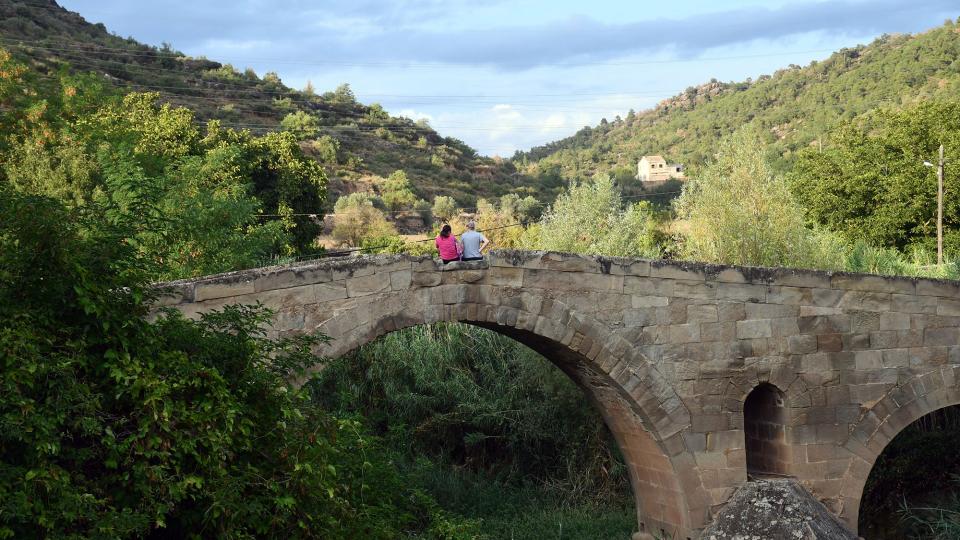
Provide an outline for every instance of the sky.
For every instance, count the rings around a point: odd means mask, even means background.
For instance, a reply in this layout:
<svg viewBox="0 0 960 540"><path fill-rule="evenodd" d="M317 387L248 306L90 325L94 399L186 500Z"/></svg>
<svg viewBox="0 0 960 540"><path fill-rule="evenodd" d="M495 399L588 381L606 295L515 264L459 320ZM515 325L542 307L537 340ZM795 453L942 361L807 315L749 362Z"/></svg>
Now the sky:
<svg viewBox="0 0 960 540"><path fill-rule="evenodd" d="M361 103L380 103L392 114L427 120L441 135L459 138L486 155L509 155L571 135L582 127L655 106L657 102L709 80L738 81L828 57L833 50L868 43L883 33L917 33L960 16L958 0L677 0L672 2L580 0L231 0L60 0L60 4L121 36L153 45L168 43L181 52L255 70L259 74L275 71L288 86L302 89L309 80L320 93L348 82Z"/></svg>

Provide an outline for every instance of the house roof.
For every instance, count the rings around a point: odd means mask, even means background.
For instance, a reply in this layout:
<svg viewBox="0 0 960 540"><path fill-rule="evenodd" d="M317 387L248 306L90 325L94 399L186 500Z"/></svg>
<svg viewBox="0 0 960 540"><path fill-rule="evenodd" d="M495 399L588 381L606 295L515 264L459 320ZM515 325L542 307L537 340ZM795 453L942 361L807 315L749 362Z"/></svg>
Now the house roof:
<svg viewBox="0 0 960 540"><path fill-rule="evenodd" d="M644 156L640 159L644 159L650 162L661 162L665 163L666 162L664 158L662 156L658 155L653 155L651 156Z"/></svg>

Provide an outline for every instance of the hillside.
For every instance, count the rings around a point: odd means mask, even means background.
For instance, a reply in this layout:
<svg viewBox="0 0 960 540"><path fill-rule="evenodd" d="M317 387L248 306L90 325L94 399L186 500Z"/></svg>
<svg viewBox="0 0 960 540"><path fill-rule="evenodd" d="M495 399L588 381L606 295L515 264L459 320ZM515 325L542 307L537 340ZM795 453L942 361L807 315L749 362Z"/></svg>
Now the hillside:
<svg viewBox="0 0 960 540"><path fill-rule="evenodd" d="M885 35L868 45L840 50L826 59L803 67L792 65L771 75L738 83L709 82L660 103L655 108L582 130L570 137L516 155L513 160L521 170L544 177L576 178L607 170L626 183L636 174L636 161L645 154L658 154L686 164L695 170L711 157L719 140L746 124L761 129L771 146L771 157L780 170L788 168L799 149L816 144L829 145L829 131L857 116L879 107L897 107L930 98L960 99L960 25L949 21L941 27L916 35Z"/></svg>
<svg viewBox="0 0 960 540"><path fill-rule="evenodd" d="M546 195L529 177L518 175L509 162L482 157L460 140L439 135L427 125L388 115L378 104L359 104L347 84L329 92L315 93L312 89L296 90L285 86L275 72L259 75L250 69L242 70L204 58L192 58L177 51L168 43L158 48L112 34L101 24L94 24L58 5L54 0L0 0L0 48L5 48L39 72L50 74L62 69L96 72L124 91L158 92L164 101L191 108L202 121L219 120L224 126L246 129L256 133L281 129L281 121L292 113L305 112L308 125L301 131L304 150L323 164L330 179L331 201L340 193L369 189L377 180L401 168L407 173L416 195L429 201L436 195L452 195L461 205L472 206L477 197L492 197L510 193Z"/></svg>

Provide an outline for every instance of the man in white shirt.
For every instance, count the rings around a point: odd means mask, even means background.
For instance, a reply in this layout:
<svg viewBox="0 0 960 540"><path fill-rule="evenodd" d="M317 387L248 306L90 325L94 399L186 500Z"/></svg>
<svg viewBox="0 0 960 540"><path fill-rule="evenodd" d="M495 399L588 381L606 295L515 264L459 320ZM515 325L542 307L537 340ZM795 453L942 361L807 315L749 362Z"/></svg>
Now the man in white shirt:
<svg viewBox="0 0 960 540"><path fill-rule="evenodd" d="M475 231L476 224L472 220L467 223L467 230L461 236L461 244L463 249L461 261L469 261L482 260L483 256L482 252L489 243L488 239L480 232Z"/></svg>

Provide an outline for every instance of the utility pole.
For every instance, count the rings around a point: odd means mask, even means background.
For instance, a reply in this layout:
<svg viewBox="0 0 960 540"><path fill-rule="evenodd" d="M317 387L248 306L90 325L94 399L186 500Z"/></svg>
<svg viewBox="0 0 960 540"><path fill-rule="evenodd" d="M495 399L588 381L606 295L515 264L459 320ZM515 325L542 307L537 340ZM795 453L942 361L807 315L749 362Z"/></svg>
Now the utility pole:
<svg viewBox="0 0 960 540"><path fill-rule="evenodd" d="M939 149L939 158L937 166L937 180L938 184L937 189L937 264L942 266L943 262L943 194L944 190L943 186L945 162L944 153L944 147L941 142ZM924 165L928 167L934 167L934 164L924 160Z"/></svg>
<svg viewBox="0 0 960 540"><path fill-rule="evenodd" d="M943 265L943 259L943 189L944 167L944 147L942 143L939 148L939 160L937 172L938 184L938 194L937 201L938 205L937 232L937 255L938 265Z"/></svg>

